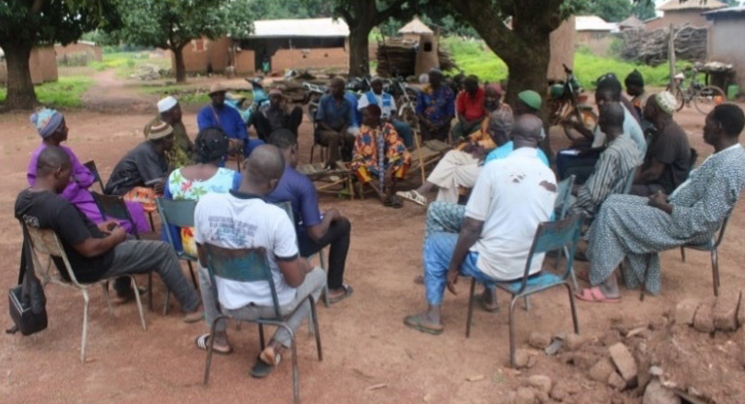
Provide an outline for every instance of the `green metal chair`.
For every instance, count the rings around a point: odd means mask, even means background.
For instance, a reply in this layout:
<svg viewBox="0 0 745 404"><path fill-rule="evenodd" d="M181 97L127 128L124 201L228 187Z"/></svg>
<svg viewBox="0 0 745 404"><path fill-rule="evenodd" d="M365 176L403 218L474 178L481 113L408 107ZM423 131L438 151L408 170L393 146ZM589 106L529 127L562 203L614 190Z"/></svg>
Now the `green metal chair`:
<svg viewBox="0 0 745 404"><path fill-rule="evenodd" d="M100 188L101 193L104 193L104 184L101 177L94 160L91 160L83 164L89 171L93 174L95 182L97 182Z"/></svg>
<svg viewBox="0 0 745 404"><path fill-rule="evenodd" d="M557 221L545 222L538 226L527 260L523 277L519 280L503 282L495 281L496 286L512 295L509 314L510 350L511 367L515 367L515 349L514 310L516 302L521 298L558 286L564 285L567 289L569 297L574 328L575 333L579 333L579 328L573 291L568 279L572 271L575 250L580 237L584 215L580 214ZM565 272L561 275L545 271L533 275L529 273L534 255L551 251L560 250L568 246L568 251ZM466 337L470 337L470 332L473 309L474 295L476 280L472 279L470 288L466 332Z"/></svg>
<svg viewBox="0 0 745 404"><path fill-rule="evenodd" d="M264 324L283 328L290 334L291 341L293 385L294 403L299 403L299 389L296 345L295 334L285 321L301 306L303 302L299 303L291 312L282 314L273 278L264 248L248 249L227 249L208 244L203 245L207 263L207 267L211 281L212 292L217 300L216 277L237 282L267 282L270 287L275 315L274 317L251 320L235 319L258 324L261 351L265 348L265 341L263 329ZM206 359L204 379L204 385L208 384L210 370L213 351L214 335L217 322L222 319L228 319L232 317L221 312L211 324L209 342ZM312 293L307 298L311 308L311 318L315 332L315 337L319 361L322 361L322 349L315 304Z"/></svg>
<svg viewBox="0 0 745 404"><path fill-rule="evenodd" d="M712 234L709 240L703 244L687 244L680 247L683 262L685 262L685 248L688 248L700 251L706 251L710 252L712 265L713 287L714 295L718 297L718 289L720 285L720 280L718 264L718 247L723 240L728 221L733 211L730 211L725 218L722 223L718 233Z"/></svg>

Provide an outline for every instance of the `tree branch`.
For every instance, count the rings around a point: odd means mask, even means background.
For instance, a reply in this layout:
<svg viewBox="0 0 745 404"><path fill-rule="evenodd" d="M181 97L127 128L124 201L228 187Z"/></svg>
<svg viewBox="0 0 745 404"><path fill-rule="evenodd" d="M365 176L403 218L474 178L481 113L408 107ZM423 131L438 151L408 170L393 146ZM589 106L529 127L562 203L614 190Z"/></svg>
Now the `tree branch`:
<svg viewBox="0 0 745 404"><path fill-rule="evenodd" d="M346 21L348 25L356 25L356 19L350 14L348 10L347 10L341 6L339 6L335 8L334 12L337 14L341 15L342 18Z"/></svg>
<svg viewBox="0 0 745 404"><path fill-rule="evenodd" d="M376 13L375 24L376 26L384 22L390 18L395 14L401 11L403 6L408 0L398 0L392 4L386 9L382 11Z"/></svg>

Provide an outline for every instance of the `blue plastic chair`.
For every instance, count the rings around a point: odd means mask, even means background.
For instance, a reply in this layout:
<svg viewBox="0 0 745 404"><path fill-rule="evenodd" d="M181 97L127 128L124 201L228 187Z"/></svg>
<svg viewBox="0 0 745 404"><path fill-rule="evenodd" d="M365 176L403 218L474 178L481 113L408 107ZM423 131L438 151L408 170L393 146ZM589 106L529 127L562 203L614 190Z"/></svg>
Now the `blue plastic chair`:
<svg viewBox="0 0 745 404"><path fill-rule="evenodd" d="M284 328L289 334L291 338L292 366L294 402L299 403L299 388L295 334L285 321L302 305L302 301L289 313L282 315L275 286L266 253L265 248L249 249L227 249L208 244L203 245L207 263L207 267L211 281L212 292L217 300L218 296L215 277L238 282L268 282L271 292L275 316L271 318L263 318L252 320L236 319L240 321L244 321L258 324L261 350L265 349L265 341L263 329L264 324ZM208 384L213 348L215 328L218 321L222 319L228 319L232 317L221 312L214 320L211 325L210 334L205 367L204 384ZM322 349L315 304L312 294L307 297L311 308L311 318L315 332L315 336L319 361L322 361Z"/></svg>
<svg viewBox="0 0 745 404"><path fill-rule="evenodd" d="M557 185L557 196L555 202L555 220L561 220L565 218L567 213L569 202L575 179L575 175L571 175L568 177L561 181ZM559 250L557 254L556 263L557 268L562 255L568 255L568 253L565 248ZM575 290L579 290L578 285L574 271L572 270L571 274L573 285ZM526 308L528 305L527 300L526 302ZM558 208L558 216L556 214Z"/></svg>
<svg viewBox="0 0 745 404"><path fill-rule="evenodd" d="M157 209L164 227L164 232L168 242L175 250L179 259L186 260L195 289L199 289L198 283L196 279L192 263L197 261L197 258L184 252L182 248L177 248L173 235L171 232L172 225L178 228L187 227L194 227L194 211L196 207L197 201L191 200L173 200L159 197L156 200ZM164 306L164 315L167 314L168 304L170 292L168 292Z"/></svg>
<svg viewBox="0 0 745 404"><path fill-rule="evenodd" d="M509 314L510 350L510 360L512 367L515 367L515 347L514 310L516 302L521 298L558 286L564 285L567 289L569 297L574 328L575 333L579 333L579 329L574 297L572 288L568 281L572 269L575 250L580 237L584 215L580 214L557 221L547 222L540 224L536 232L527 260L523 277L519 280L505 282L495 281L497 287L508 292L512 295ZM534 255L540 253L559 250L569 246L566 263L566 269L563 275L543 271L531 276L529 273ZM476 279L472 279L470 290L466 332L466 337L470 337L470 332L473 308Z"/></svg>

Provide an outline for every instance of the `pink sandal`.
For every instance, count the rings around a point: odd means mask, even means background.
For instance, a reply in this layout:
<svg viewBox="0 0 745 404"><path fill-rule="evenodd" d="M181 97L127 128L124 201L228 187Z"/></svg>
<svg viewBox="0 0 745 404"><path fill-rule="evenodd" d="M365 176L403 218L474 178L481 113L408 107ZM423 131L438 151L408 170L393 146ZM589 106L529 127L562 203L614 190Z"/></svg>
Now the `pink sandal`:
<svg viewBox="0 0 745 404"><path fill-rule="evenodd" d="M581 290L581 293L575 294L577 299L588 302L599 303L620 303L621 300L620 297L616 298L607 298L600 289L600 287L596 287L586 288Z"/></svg>

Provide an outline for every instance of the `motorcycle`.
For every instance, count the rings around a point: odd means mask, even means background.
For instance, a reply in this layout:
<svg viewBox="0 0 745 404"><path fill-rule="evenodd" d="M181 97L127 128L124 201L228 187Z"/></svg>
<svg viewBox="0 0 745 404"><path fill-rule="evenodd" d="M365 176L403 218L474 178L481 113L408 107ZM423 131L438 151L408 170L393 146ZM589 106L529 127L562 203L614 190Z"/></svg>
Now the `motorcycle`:
<svg viewBox="0 0 745 404"><path fill-rule="evenodd" d="M566 136L573 142L584 138L585 137L573 135L574 130L571 125L561 124L568 120L574 120L581 123L587 128L591 130L595 127L598 121L598 117L593 110L591 105L587 104L588 96L584 92L579 82L574 75L572 70L565 65L563 65L567 79L553 84L549 88L549 98L548 102L549 110L549 122L551 126L558 125L562 125Z"/></svg>

